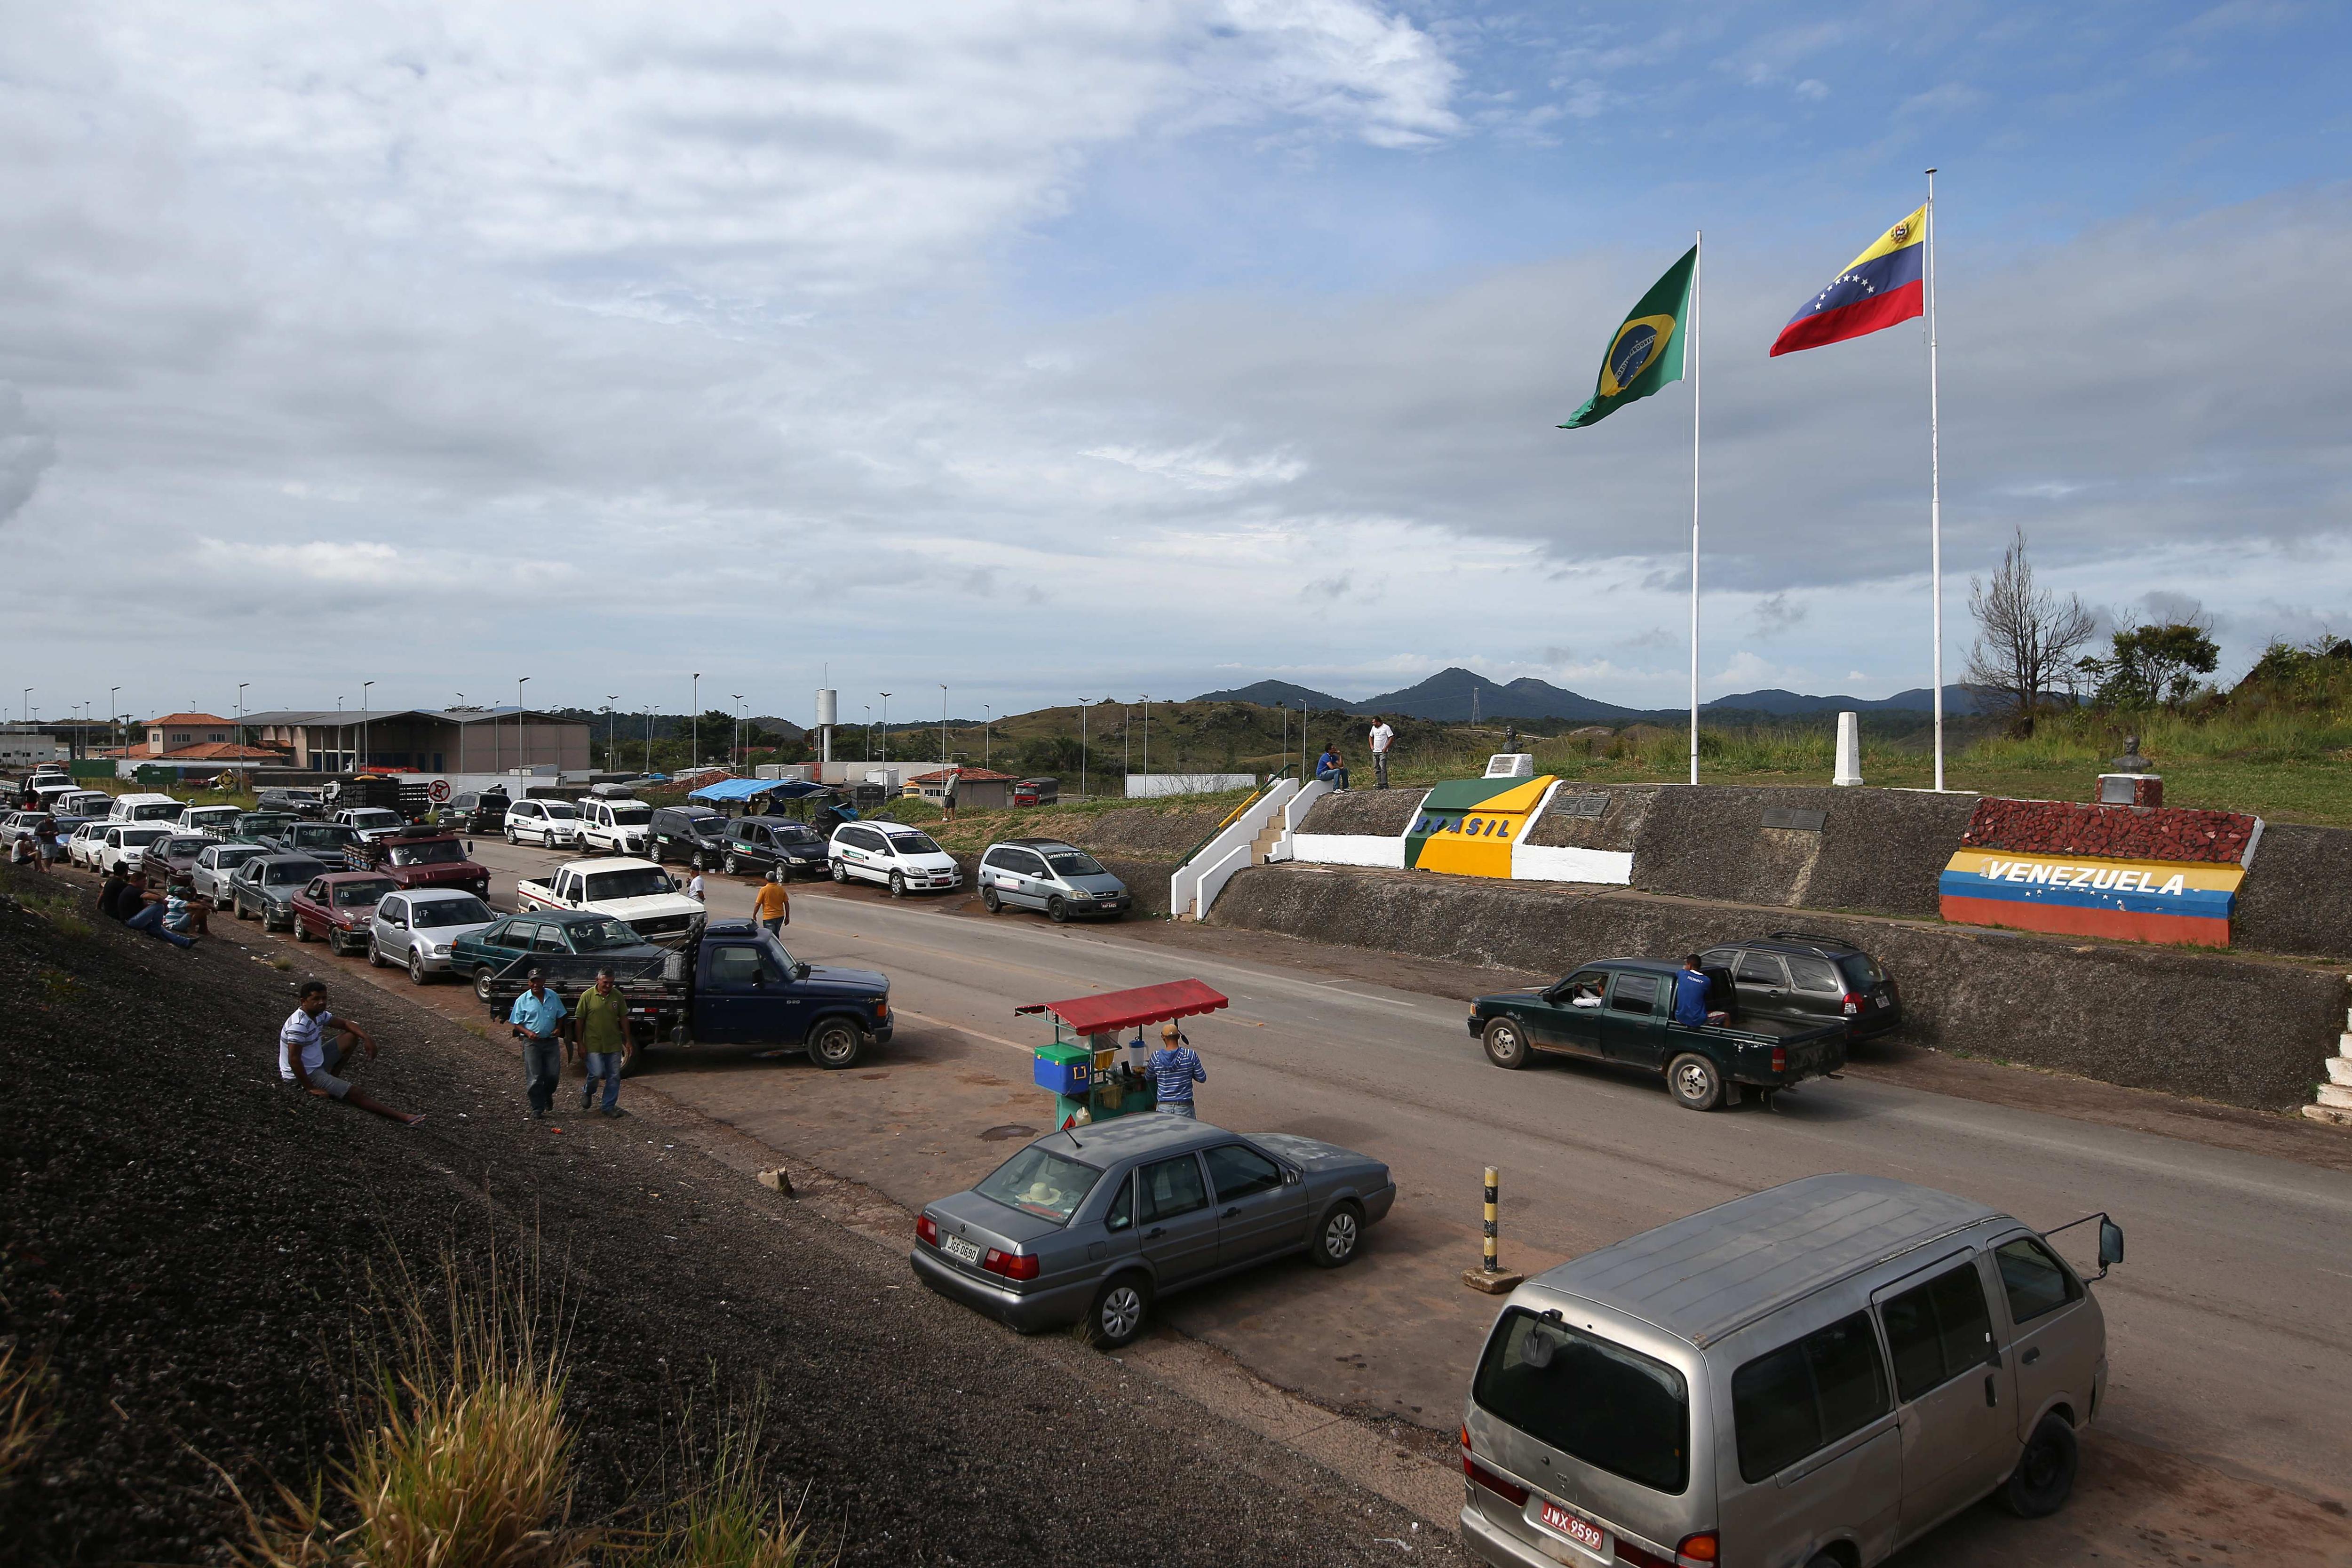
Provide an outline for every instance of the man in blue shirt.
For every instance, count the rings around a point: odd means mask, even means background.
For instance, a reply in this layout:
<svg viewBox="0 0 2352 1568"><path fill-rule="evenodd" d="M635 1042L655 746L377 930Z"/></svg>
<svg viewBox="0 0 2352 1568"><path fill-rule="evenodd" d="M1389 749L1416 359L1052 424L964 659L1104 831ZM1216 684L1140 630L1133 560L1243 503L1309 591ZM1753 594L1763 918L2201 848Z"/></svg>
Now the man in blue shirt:
<svg viewBox="0 0 2352 1568"><path fill-rule="evenodd" d="M1198 1055L1188 1047L1176 1023L1171 1022L1162 1026L1162 1047L1147 1059L1147 1071L1155 1082L1156 1110L1160 1113L1194 1118L1193 1083L1205 1082L1205 1069Z"/></svg>
<svg viewBox="0 0 2352 1568"><path fill-rule="evenodd" d="M1683 969L1676 974L1673 1018L1675 1023L1693 1027L1704 1026L1708 1019L1708 997L1710 982L1702 970L1700 956L1690 954L1685 957Z"/></svg>
<svg viewBox="0 0 2352 1568"><path fill-rule="evenodd" d="M542 973L535 969L530 973L529 989L515 1000L509 1019L514 1037L522 1041L523 1063L531 1119L545 1119L561 1078L563 1052L560 1028L568 1010L559 996L546 989Z"/></svg>
<svg viewBox="0 0 2352 1568"><path fill-rule="evenodd" d="M1316 762L1315 775L1318 780L1331 783L1336 790L1345 791L1349 788L1349 773L1334 744L1328 744Z"/></svg>

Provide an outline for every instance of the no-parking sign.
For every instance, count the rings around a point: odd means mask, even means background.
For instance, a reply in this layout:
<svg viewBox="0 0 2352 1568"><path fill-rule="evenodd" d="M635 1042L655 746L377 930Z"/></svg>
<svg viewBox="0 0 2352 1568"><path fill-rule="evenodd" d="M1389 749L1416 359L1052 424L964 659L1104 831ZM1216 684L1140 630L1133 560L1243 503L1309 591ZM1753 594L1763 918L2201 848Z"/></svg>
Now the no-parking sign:
<svg viewBox="0 0 2352 1568"><path fill-rule="evenodd" d="M428 797L436 803L447 800L451 795L450 785L446 780L436 779L428 785Z"/></svg>

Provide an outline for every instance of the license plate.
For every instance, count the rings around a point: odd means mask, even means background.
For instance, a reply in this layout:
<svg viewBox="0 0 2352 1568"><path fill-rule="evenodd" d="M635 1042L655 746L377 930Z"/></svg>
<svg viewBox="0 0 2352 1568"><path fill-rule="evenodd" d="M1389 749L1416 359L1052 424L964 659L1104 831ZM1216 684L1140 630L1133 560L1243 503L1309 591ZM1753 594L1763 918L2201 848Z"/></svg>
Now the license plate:
<svg viewBox="0 0 2352 1568"><path fill-rule="evenodd" d="M952 1236L944 1236L941 1242L942 1249L950 1256L969 1264L978 1264L982 1251L977 1244L962 1237Z"/></svg>
<svg viewBox="0 0 2352 1568"><path fill-rule="evenodd" d="M1539 1517L1544 1525L1563 1534L1575 1542L1597 1553L1604 1553L1608 1536L1601 1528L1546 1500L1542 1505Z"/></svg>

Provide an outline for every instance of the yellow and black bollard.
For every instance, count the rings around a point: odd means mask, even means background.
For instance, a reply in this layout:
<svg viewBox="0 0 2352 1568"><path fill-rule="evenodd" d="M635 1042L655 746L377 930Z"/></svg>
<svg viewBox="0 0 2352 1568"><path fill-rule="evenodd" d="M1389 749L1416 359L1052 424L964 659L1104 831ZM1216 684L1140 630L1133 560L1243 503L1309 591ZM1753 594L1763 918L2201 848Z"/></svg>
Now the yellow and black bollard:
<svg viewBox="0 0 2352 1568"><path fill-rule="evenodd" d="M1503 1271L1499 1260L1498 1197L1499 1172L1494 1167L1484 1168L1483 1249L1481 1267L1463 1272L1463 1282L1471 1288L1489 1294L1507 1293L1522 1282L1525 1276Z"/></svg>

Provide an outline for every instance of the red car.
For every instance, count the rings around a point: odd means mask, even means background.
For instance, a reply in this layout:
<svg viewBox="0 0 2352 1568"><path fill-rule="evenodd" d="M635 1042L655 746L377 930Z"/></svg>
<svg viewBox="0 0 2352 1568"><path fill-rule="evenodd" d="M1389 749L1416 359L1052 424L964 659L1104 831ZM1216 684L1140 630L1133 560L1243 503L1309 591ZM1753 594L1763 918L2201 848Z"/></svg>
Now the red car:
<svg viewBox="0 0 2352 1568"><path fill-rule="evenodd" d="M446 827L419 824L345 847L345 862L352 868L388 878L404 890L448 888L488 898L490 878L488 868L469 858L465 843Z"/></svg>
<svg viewBox="0 0 2352 1568"><path fill-rule="evenodd" d="M365 952L375 906L382 898L399 889L390 877L375 873L345 871L316 877L291 899L291 929L298 942L325 940L334 953L357 953Z"/></svg>

